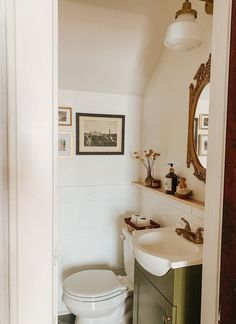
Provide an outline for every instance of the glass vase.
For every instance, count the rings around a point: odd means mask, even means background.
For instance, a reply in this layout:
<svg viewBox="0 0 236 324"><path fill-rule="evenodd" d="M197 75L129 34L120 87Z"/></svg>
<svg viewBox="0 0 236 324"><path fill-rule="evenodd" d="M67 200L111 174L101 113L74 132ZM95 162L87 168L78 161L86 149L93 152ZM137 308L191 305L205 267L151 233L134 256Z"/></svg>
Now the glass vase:
<svg viewBox="0 0 236 324"><path fill-rule="evenodd" d="M152 183L153 179L151 172L152 174L151 170L152 171L149 167L147 170L147 176L145 180L145 186L148 187L152 187Z"/></svg>

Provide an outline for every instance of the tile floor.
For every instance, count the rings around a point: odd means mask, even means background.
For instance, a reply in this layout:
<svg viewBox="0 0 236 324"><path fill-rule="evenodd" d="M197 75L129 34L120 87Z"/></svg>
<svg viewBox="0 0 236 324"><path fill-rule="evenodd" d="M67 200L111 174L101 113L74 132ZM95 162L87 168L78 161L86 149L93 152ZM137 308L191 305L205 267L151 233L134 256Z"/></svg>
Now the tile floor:
<svg viewBox="0 0 236 324"><path fill-rule="evenodd" d="M58 324L74 324L75 318L76 317L72 314L67 314L69 315L63 315L58 317Z"/></svg>

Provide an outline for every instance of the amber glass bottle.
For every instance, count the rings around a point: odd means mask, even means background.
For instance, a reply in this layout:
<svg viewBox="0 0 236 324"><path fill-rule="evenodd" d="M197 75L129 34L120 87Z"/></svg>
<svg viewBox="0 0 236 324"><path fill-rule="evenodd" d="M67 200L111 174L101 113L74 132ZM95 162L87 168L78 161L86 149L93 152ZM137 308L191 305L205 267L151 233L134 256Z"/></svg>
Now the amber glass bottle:
<svg viewBox="0 0 236 324"><path fill-rule="evenodd" d="M175 194L177 185L178 183L178 178L176 174L174 173L173 164L174 163L169 163L168 165L170 166L169 173L166 175L165 180L165 192L168 194Z"/></svg>

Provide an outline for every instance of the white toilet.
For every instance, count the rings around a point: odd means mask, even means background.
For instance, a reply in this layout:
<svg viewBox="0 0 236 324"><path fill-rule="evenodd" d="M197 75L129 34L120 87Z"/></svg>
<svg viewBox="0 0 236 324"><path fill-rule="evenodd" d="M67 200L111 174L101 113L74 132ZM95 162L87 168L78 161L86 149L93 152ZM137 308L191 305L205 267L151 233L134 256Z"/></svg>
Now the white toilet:
<svg viewBox="0 0 236 324"><path fill-rule="evenodd" d="M134 262L131 235L126 228L122 228L122 236L123 241L124 259L126 276L116 276L114 272L110 270L86 270L78 272L70 276L64 281L63 290L63 301L67 307L76 317L75 324L132 324L132 299L134 272Z"/></svg>

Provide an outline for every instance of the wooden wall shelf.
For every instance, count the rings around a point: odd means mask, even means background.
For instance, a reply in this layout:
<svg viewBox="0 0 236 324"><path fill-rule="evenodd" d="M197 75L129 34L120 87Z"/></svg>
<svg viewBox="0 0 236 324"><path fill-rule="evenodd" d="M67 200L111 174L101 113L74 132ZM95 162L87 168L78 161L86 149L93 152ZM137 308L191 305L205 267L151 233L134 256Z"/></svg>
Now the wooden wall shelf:
<svg viewBox="0 0 236 324"><path fill-rule="evenodd" d="M158 195L165 196L166 198L174 200L179 202L180 203L203 210L205 209L205 203L201 201L196 200L191 198L189 199L181 199L175 196L176 195L166 194L163 189L159 188L158 189L149 187L147 187L141 182L132 182L133 185L144 190L154 193Z"/></svg>

